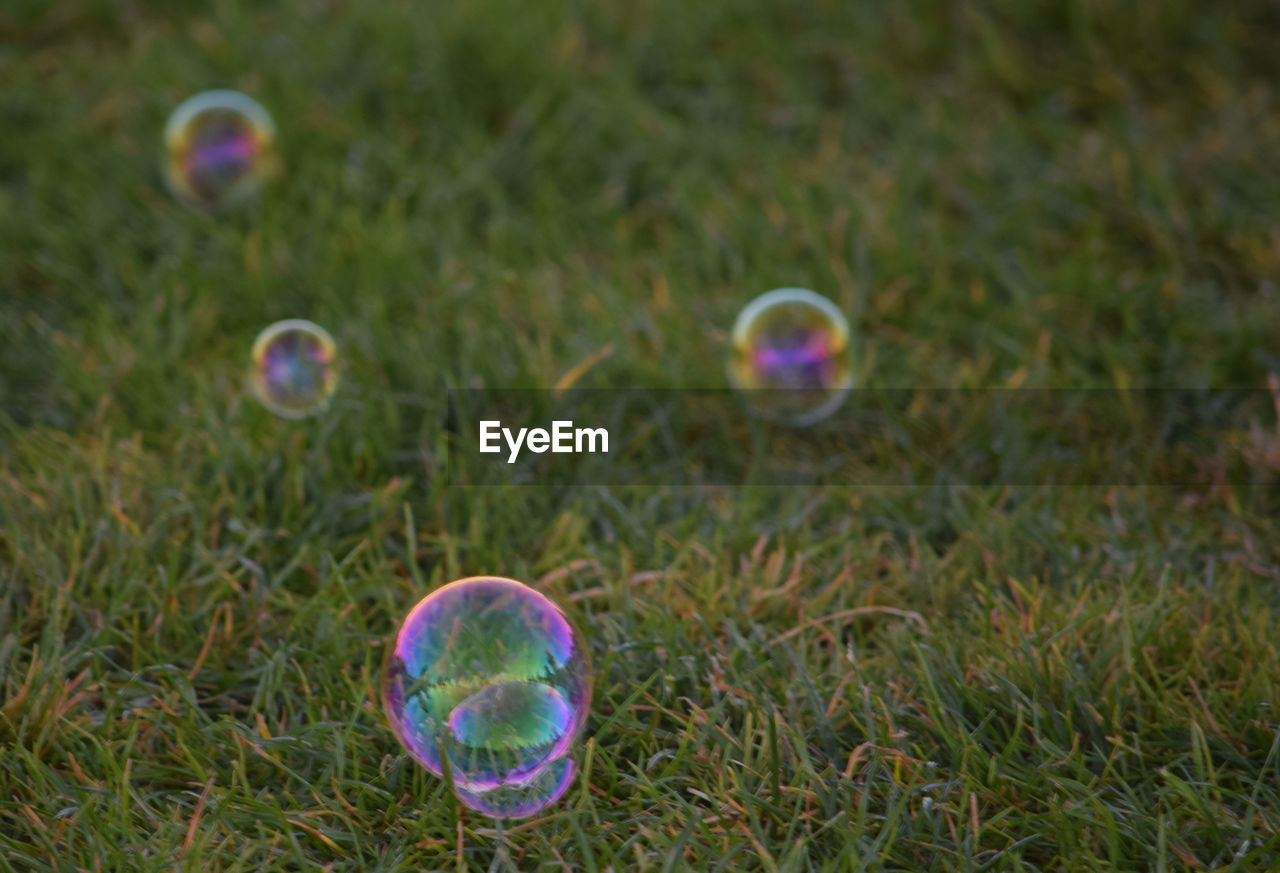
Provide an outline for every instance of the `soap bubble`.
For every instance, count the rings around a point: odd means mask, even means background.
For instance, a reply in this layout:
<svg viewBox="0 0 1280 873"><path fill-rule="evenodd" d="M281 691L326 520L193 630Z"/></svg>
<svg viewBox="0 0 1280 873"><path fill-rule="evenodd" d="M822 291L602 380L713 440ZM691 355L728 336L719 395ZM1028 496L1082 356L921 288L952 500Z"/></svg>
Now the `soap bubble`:
<svg viewBox="0 0 1280 873"><path fill-rule="evenodd" d="M732 330L732 349L728 370L732 386L742 391L750 409L760 416L799 427L825 419L842 404L853 383L849 324L841 311L828 299L806 289L784 288L765 293L748 304L739 315Z"/></svg>
<svg viewBox="0 0 1280 873"><path fill-rule="evenodd" d="M299 419L320 411L327 405L336 388L338 377L336 346L330 335L318 325L304 319L289 319L272 324L260 333L253 344L250 383L254 393L262 404L273 413L284 418Z"/></svg>
<svg viewBox="0 0 1280 873"><path fill-rule="evenodd" d="M173 193L188 204L211 211L228 207L251 196L275 169L274 151L275 126L268 112L255 100L237 91L213 90L193 96L178 106L170 116L165 129L165 178Z"/></svg>
<svg viewBox="0 0 1280 873"><path fill-rule="evenodd" d="M410 611L399 631L385 676L384 697L390 725L411 755L437 777L447 768L458 798L467 806L486 815L502 818L532 815L562 797L576 773L569 754L585 723L590 697L589 661L583 642L561 610L544 595L515 580L495 577L473 577L453 582L431 593Z"/></svg>

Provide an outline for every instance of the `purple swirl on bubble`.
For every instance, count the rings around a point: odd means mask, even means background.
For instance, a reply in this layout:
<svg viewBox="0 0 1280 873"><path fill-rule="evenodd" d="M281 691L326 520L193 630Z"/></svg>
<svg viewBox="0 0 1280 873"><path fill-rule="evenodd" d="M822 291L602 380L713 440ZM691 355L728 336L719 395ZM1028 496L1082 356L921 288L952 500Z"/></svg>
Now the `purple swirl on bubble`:
<svg viewBox="0 0 1280 873"><path fill-rule="evenodd" d="M247 198L257 191L275 169L274 151L275 127L271 117L259 103L236 91L217 90L200 93L182 103L171 115L165 129L165 178L172 192L188 205L210 211L222 209Z"/></svg>
<svg viewBox="0 0 1280 873"><path fill-rule="evenodd" d="M734 324L728 371L731 384L742 392L751 411L759 416L792 425L813 424L838 409L853 384L849 325L842 312L829 300L807 289L785 288L763 294L744 307Z"/></svg>

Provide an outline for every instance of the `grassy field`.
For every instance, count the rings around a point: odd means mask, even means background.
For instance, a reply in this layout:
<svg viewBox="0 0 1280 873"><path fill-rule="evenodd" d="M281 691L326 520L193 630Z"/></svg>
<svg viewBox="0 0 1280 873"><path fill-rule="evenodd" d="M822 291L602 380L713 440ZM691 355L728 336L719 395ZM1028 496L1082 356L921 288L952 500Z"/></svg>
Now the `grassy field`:
<svg viewBox="0 0 1280 873"><path fill-rule="evenodd" d="M1254 387L1280 371L1280 8L1271 2L710 2L141 2L9 0L0 9L0 869L11 871L855 871L1280 870L1280 452L1274 418L1253 431L1247 482L1205 460L1203 482L1175 487L473 488L444 487L438 451L440 398L449 386L548 387L587 360L580 386L723 387L727 329L745 301L780 284L814 287L851 313L861 384L888 387ZM406 757L383 719L376 688L386 645L406 610L434 585L479 572L523 578L562 602L589 639L597 683L577 782L560 805L497 831ZM213 86L243 89L275 113L287 173L250 207L210 219L175 204L158 174L160 128L179 100ZM348 366L332 409L302 424L272 419L244 390L251 339L270 320L309 317L335 334Z"/></svg>

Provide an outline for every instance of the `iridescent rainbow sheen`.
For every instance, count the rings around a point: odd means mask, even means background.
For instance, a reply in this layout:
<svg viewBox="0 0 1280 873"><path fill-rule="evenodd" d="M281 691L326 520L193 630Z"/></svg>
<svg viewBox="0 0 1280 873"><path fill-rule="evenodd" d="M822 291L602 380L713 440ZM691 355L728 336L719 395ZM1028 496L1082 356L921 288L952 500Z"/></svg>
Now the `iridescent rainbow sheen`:
<svg viewBox="0 0 1280 873"><path fill-rule="evenodd" d="M444 776L446 763L457 797L470 808L494 817L519 817L536 813L559 799L571 784L576 769L569 755L585 723L590 697L589 660L581 639L561 610L544 595L514 580L497 577L473 577L453 582L431 593L410 611L399 631L386 673L384 699L390 725L411 755L436 776Z"/></svg>
<svg viewBox="0 0 1280 873"><path fill-rule="evenodd" d="M302 319L290 319L272 324L260 333L253 344L250 384L255 395L268 410L284 418L297 419L312 415L326 407L336 388L338 379L337 350L332 338L322 327Z"/></svg>
<svg viewBox="0 0 1280 873"><path fill-rule="evenodd" d="M784 288L768 292L748 304L737 318L732 333L732 350L728 368L731 383L743 393L753 413L791 425L809 425L830 415L842 404L853 383L849 325L842 312L828 299L806 289Z"/></svg>
<svg viewBox="0 0 1280 873"><path fill-rule="evenodd" d="M275 126L269 114L258 102L237 91L216 90L201 93L180 104L171 115L165 129L165 178L174 194L187 203L208 210L219 210L252 196L275 168L274 154Z"/></svg>

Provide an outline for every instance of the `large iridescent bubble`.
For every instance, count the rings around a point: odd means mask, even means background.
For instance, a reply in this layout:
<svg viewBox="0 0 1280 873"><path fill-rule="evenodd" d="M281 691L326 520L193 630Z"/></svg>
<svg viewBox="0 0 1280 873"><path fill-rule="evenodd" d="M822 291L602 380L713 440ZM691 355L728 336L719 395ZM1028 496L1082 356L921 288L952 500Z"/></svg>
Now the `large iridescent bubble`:
<svg viewBox="0 0 1280 873"><path fill-rule="evenodd" d="M458 799L474 810L499 818L533 815L559 799L571 784L576 769L570 754L584 726L590 699L589 659L582 640L559 607L542 594L515 580L496 577L472 577L448 584L427 596L411 610L399 630L386 672L384 695L387 715L394 731L412 756L436 776L445 776L446 765Z"/></svg>
<svg viewBox="0 0 1280 873"><path fill-rule="evenodd" d="M276 164L274 153L275 127L270 115L257 101L237 91L215 90L201 93L180 104L169 117L164 134L165 153L164 170L166 181L174 194L189 205L212 211L230 206L251 196L274 171Z"/></svg>
<svg viewBox="0 0 1280 873"><path fill-rule="evenodd" d="M751 411L765 418L797 426L811 424L829 416L841 405L853 384L849 325L843 313L828 299L807 289L783 288L765 293L748 304L740 313L732 330L732 349L728 367L731 384L742 392Z"/></svg>
<svg viewBox="0 0 1280 873"><path fill-rule="evenodd" d="M255 395L268 410L284 418L297 419L319 412L327 405L336 388L338 377L337 352L333 339L324 329L309 321L301 319L289 319L272 324L260 333L253 344L251 355L250 385Z"/></svg>

